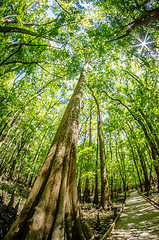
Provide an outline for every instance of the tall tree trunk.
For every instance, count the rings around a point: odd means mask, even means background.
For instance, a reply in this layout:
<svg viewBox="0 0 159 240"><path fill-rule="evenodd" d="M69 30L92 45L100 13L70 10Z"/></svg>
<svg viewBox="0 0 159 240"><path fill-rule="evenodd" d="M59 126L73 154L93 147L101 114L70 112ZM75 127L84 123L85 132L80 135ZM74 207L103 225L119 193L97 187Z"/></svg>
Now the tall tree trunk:
<svg viewBox="0 0 159 240"><path fill-rule="evenodd" d="M98 189L98 154L99 150L98 152L99 148L99 144L98 129L98 114L97 117L97 142L96 157L96 163L95 178L95 187L94 198L93 203L94 203L98 205L99 204Z"/></svg>
<svg viewBox="0 0 159 240"><path fill-rule="evenodd" d="M36 162L38 159L40 151L43 146L43 142L47 133L48 133L48 129L44 134L41 141L40 142L40 143L37 150L36 151L36 152L32 161L32 169L31 167L27 175L25 183L27 184L25 185L29 184L30 180L30 176L33 172L34 174Z"/></svg>
<svg viewBox="0 0 159 240"><path fill-rule="evenodd" d="M30 138L28 143L22 156L20 160L19 161L18 167L16 171L15 178L15 182L19 181L20 176L20 172L22 168L25 161L25 158L29 150L30 145L33 141L36 135L36 133L37 133L45 118L49 113L51 109L53 106L52 107L51 103L49 107L41 119L37 126L35 130L32 134L31 138Z"/></svg>
<svg viewBox="0 0 159 240"><path fill-rule="evenodd" d="M1 154L1 161L0 162L2 168L3 163L4 163L6 158L8 154L8 151L10 154L10 150L14 141L14 140L18 135L20 131L21 130L17 130L17 131L14 135L14 136L7 146L5 146L6 151L5 152L2 156Z"/></svg>
<svg viewBox="0 0 159 240"><path fill-rule="evenodd" d="M82 167L80 167L79 179L78 184L78 196L81 201L82 199ZM87 119L85 122L85 129L84 134L85 132L84 136L83 145L83 149L85 149L85 145L87 137ZM84 197L83 195L83 199L84 201ZM82 129L82 126L81 127Z"/></svg>
<svg viewBox="0 0 159 240"><path fill-rule="evenodd" d="M147 168L146 165L144 155L142 153L139 145L135 134L134 133L132 128L129 123L127 123L134 139L135 140L135 144L136 148L140 161L144 176L144 180L145 184L144 183L145 187L145 190L148 194L148 191L150 187L149 188L150 182L148 176Z"/></svg>
<svg viewBox="0 0 159 240"><path fill-rule="evenodd" d="M108 182L106 171L106 167L105 163L106 157L104 143L104 141L102 133L102 117L100 107L98 102L92 90L92 95L96 103L97 107L98 114L99 118L98 125L99 143L100 151L100 158L101 176L101 196L100 205L101 205L103 209L105 209L111 206L112 206L110 195L109 187Z"/></svg>
<svg viewBox="0 0 159 240"><path fill-rule="evenodd" d="M84 201L86 202L90 202L90 193L91 195L90 190L90 177L88 174L86 177L85 187L84 194ZM89 133L89 147L93 146L92 145L92 105L91 103L90 110L90 118ZM88 159L88 167L87 171L89 175L90 170L91 158L91 154L89 154Z"/></svg>
<svg viewBox="0 0 159 240"><path fill-rule="evenodd" d="M123 169L122 164L122 160L119 153L117 142L117 141L115 138L116 144L116 158L117 164L118 162L120 176L123 183L123 188L125 196L124 195L124 200L126 200L126 193L127 189L126 182L126 176L125 169ZM120 163L118 157L118 155L120 159Z"/></svg>
<svg viewBox="0 0 159 240"><path fill-rule="evenodd" d="M132 154L133 161L135 166L135 170L136 169L139 181L140 187L141 192L143 192L142 183L139 171L137 163L135 156L134 150L129 138L126 131L125 131L128 141Z"/></svg>
<svg viewBox="0 0 159 240"><path fill-rule="evenodd" d="M78 185L78 197L81 202L81 199L82 195L81 197L82 191L82 170L80 166L79 176Z"/></svg>
<svg viewBox="0 0 159 240"><path fill-rule="evenodd" d="M2 137L0 141L0 148L2 145L5 141L5 140L9 134L10 132L17 122L19 122L22 117L23 117L24 114L24 110L21 115L16 119L14 119L14 122L13 120L8 129Z"/></svg>
<svg viewBox="0 0 159 240"><path fill-rule="evenodd" d="M81 104L84 87L85 75L88 65L88 61L84 67L74 92L66 109L53 141L52 145L42 168L35 182L31 192L19 216L8 233L3 240L21 240L25 239L30 240L36 239L41 240L62 240L64 239L83 240L91 238L90 231L85 230L86 226L81 220L78 203L76 176L76 152L78 137L78 132Z"/></svg>
<svg viewBox="0 0 159 240"><path fill-rule="evenodd" d="M147 124L148 127L151 133L154 137L158 148L159 150L159 139L155 132L154 128L153 127L147 117L141 109L139 110L143 118Z"/></svg>
<svg viewBox="0 0 159 240"><path fill-rule="evenodd" d="M114 183L113 178L114 172L113 174L113 170L111 167L111 177L110 175L111 181L111 187L110 185L111 191L111 199L113 199L113 181ZM112 149L112 145L111 132L108 134L110 135L109 144L110 152L110 156L111 162L113 162Z"/></svg>
<svg viewBox="0 0 159 240"><path fill-rule="evenodd" d="M19 155L25 145L25 141L26 137L28 134L28 126L22 133L17 140L13 150L9 157L9 159L6 159L4 163L2 172L6 174L5 175L9 178L12 178L13 173L17 160L18 157L19 159Z"/></svg>

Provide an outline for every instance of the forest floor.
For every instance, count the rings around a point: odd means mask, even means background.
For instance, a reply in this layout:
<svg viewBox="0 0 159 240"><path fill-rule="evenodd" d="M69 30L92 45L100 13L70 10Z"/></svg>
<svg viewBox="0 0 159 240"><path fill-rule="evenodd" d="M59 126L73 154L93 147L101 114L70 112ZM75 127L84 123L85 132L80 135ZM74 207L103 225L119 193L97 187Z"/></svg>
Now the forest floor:
<svg viewBox="0 0 159 240"><path fill-rule="evenodd" d="M95 237L96 240L101 239L102 236L106 233L109 228L120 211L123 205L124 201L124 193L120 193L116 199L114 199L113 205L115 209L108 209L104 210L100 207L95 204L91 203L81 203L81 210L83 217L89 225L91 230L93 233Z"/></svg>
<svg viewBox="0 0 159 240"><path fill-rule="evenodd" d="M20 212L29 194L30 190L22 184L19 184L11 183L7 181L3 180L0 184L0 240L2 240L5 235ZM124 198L124 193L120 193L113 201L113 204L116 209L116 212L112 209L104 210L98 206L92 203L81 203L81 210L83 217L89 225L92 231L96 238L96 239L100 239L106 232L110 226L121 209L123 204ZM157 202L159 199L159 194L156 193L156 189L153 188L149 197L150 198Z"/></svg>
<svg viewBox="0 0 159 240"><path fill-rule="evenodd" d="M148 197L152 200L158 203L159 205L159 194L157 194L157 182L156 184L152 186L150 192L149 191L149 196Z"/></svg>
<svg viewBox="0 0 159 240"><path fill-rule="evenodd" d="M0 184L0 240L2 240L10 228L12 224L15 220L18 215L22 209L23 206L29 194L30 190L31 189L28 189L21 184L10 183L10 182L3 180ZM14 191L14 195L13 193Z"/></svg>

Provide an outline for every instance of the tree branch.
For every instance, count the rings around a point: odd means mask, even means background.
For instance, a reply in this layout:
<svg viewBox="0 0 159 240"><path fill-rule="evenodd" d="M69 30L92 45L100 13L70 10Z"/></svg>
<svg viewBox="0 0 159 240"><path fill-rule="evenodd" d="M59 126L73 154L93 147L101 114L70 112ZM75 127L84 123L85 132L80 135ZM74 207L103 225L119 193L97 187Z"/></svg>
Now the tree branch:
<svg viewBox="0 0 159 240"><path fill-rule="evenodd" d="M58 0L55 0L55 1L60 7L61 8L69 15L71 14L62 6Z"/></svg>
<svg viewBox="0 0 159 240"><path fill-rule="evenodd" d="M111 100L116 101L117 101L127 109L134 118L134 119L138 121L138 120L134 114L132 112L128 106L126 105L119 99L114 98L108 95L108 93L104 90L101 91L104 92Z"/></svg>
<svg viewBox="0 0 159 240"><path fill-rule="evenodd" d="M131 32L136 28L143 25L147 25L156 21L157 20L159 20L159 6L158 8L147 11L147 13L142 16L138 19L130 23L122 28L121 30L126 28L126 26L132 25L126 32L125 34L116 38L110 41L115 41L123 38L130 35Z"/></svg>
<svg viewBox="0 0 159 240"><path fill-rule="evenodd" d="M37 64L38 66L51 75L53 74L51 73L38 63Z"/></svg>
<svg viewBox="0 0 159 240"><path fill-rule="evenodd" d="M36 44L22 43L17 43L15 44L10 44L9 47L10 48L18 46L22 45L21 46L23 45L26 46L31 46L44 47L42 46L48 47L48 44L40 45L41 44Z"/></svg>
<svg viewBox="0 0 159 240"><path fill-rule="evenodd" d="M20 22L24 25L33 26L45 26L49 25L54 22L55 22L55 19L53 20L43 24L39 24L30 22ZM13 19L5 18L0 19L6 24L17 23L21 23L17 20L19 19ZM10 17L9 15L8 17ZM16 18L16 15L15 16Z"/></svg>
<svg viewBox="0 0 159 240"><path fill-rule="evenodd" d="M62 44L63 43L59 42L56 40L50 37L48 37L44 35L39 35L38 33L30 31L30 30L25 29L16 27L12 27L0 26L0 32L5 33L10 33L12 32L25 34L33 36L43 38L51 41L55 41L54 42Z"/></svg>
<svg viewBox="0 0 159 240"><path fill-rule="evenodd" d="M22 46L20 45L18 49L13 53L7 57L7 58L0 63L0 67L2 65L5 65L5 62L10 58L20 51L20 50Z"/></svg>
<svg viewBox="0 0 159 240"><path fill-rule="evenodd" d="M10 62L9 62L1 64L2 65L7 65L15 63L28 64L38 64L38 62L31 62L17 61L12 61Z"/></svg>
<svg viewBox="0 0 159 240"><path fill-rule="evenodd" d="M19 65L18 67L11 69L3 73L0 73L0 76L2 76L6 74L11 72L16 71L19 69Z"/></svg>

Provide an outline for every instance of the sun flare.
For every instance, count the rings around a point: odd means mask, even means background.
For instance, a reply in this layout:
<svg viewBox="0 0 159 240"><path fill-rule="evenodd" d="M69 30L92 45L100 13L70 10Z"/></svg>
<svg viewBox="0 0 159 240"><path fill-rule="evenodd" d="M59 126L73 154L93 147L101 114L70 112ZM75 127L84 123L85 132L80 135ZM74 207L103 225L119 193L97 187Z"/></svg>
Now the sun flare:
<svg viewBox="0 0 159 240"><path fill-rule="evenodd" d="M135 47L141 47L140 54L141 55L144 49L147 49L151 54L151 50L150 49L147 45L152 43L155 41L148 41L150 37L150 35L148 35L148 31L145 36L144 40L140 38L136 35L135 36L135 37L140 44L135 45Z"/></svg>

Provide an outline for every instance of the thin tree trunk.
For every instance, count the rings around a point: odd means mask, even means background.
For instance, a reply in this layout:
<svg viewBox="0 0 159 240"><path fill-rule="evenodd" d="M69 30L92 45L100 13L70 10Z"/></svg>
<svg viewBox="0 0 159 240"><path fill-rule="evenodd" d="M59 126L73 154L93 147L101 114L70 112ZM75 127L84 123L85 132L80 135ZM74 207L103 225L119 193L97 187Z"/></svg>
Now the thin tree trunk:
<svg viewBox="0 0 159 240"><path fill-rule="evenodd" d="M131 143L129 138L126 132L125 130L125 132L129 143L130 149L131 147L132 156L136 171L138 176L140 187L141 192L143 192L142 183L139 171L136 160L134 150Z"/></svg>
<svg viewBox="0 0 159 240"><path fill-rule="evenodd" d="M42 147L43 143L43 142L48 131L48 129L44 134L40 143L37 150L36 151L36 152L32 161L32 166L34 167L30 168L28 175L27 173L27 177L25 182L27 185L30 181L30 179L29 179L32 172L34 172L35 168L36 161L38 157L38 155Z"/></svg>
<svg viewBox="0 0 159 240"><path fill-rule="evenodd" d="M99 150L98 152L99 148L99 144L98 129L98 114L97 117L97 142L96 157L96 163L95 178L95 186L94 199L93 203L97 204L98 205L99 204L98 189L98 154Z"/></svg>
<svg viewBox="0 0 159 240"><path fill-rule="evenodd" d="M140 161L144 176L145 187L145 191L148 192L149 187L150 183L148 176L147 169L144 157L141 151L135 135L133 132L133 130L131 126L129 126L131 125L127 123L134 139L135 139L135 142L136 148Z"/></svg>
<svg viewBox="0 0 159 240"><path fill-rule="evenodd" d="M80 168L79 174L78 187L78 197L81 202L82 187L82 169Z"/></svg>
<svg viewBox="0 0 159 240"><path fill-rule="evenodd" d="M9 134L10 132L17 122L19 122L22 117L23 117L24 113L24 111L17 119L12 122L8 129L2 137L2 139L0 141L0 148L2 145L5 141L5 140Z"/></svg>
<svg viewBox="0 0 159 240"><path fill-rule="evenodd" d="M88 174L86 177L85 187L84 194L84 201L89 203L90 201L90 177ZM92 145L92 105L91 103L90 110L90 119L89 134L89 147L93 146ZM87 171L89 175L90 170L91 158L91 154L89 154L88 159L88 167Z"/></svg>
<svg viewBox="0 0 159 240"><path fill-rule="evenodd" d="M2 155L1 160L1 166L2 166L6 158L7 154L11 148L14 140L18 135L18 134L20 131L21 130L17 130L16 134L14 134L14 136L7 146L5 147L6 149L5 153Z"/></svg>
<svg viewBox="0 0 159 240"><path fill-rule="evenodd" d="M111 187L110 185L111 191L111 199L113 199L113 170L111 167ZM109 144L110 150L110 156L111 162L113 162L112 151L112 145L111 136L111 132L110 134Z"/></svg>
<svg viewBox="0 0 159 240"><path fill-rule="evenodd" d="M108 181L106 171L105 161L106 159L104 143L104 141L102 133L102 117L100 107L98 102L92 90L92 95L96 103L97 107L98 114L99 118L98 125L99 145L100 149L100 158L101 176L101 196L100 205L101 205L103 209L105 209L111 206L112 206L110 195L109 187L108 185Z"/></svg>
<svg viewBox="0 0 159 240"><path fill-rule="evenodd" d="M152 139L152 137L150 137L146 127L142 120L139 118L135 116L135 115L128 106L123 103L120 99L112 98L112 97L108 95L106 91L103 91L108 97L114 101L117 101L127 109L135 120L138 122L142 129L144 133L145 137L149 144L150 145L152 157L154 161L154 167L156 172L158 184L158 193L159 191L159 151L156 145Z"/></svg>
<svg viewBox="0 0 159 240"><path fill-rule="evenodd" d="M80 167L80 172L78 186L78 196L81 201L82 197L82 167ZM87 121L85 121L85 130L84 134L85 132L83 143L83 148L84 150L85 146L87 135ZM83 199L84 201L84 197L83 195Z"/></svg>
<svg viewBox="0 0 159 240"><path fill-rule="evenodd" d="M122 165L121 161L119 163L118 157L119 155L120 161L121 159L122 160L119 153L117 142L117 139L116 142L116 158L119 168L120 176L123 183L123 188L125 196L125 199L123 200L126 200L126 190L127 192L126 183L126 176L125 169L122 169Z"/></svg>
<svg viewBox="0 0 159 240"><path fill-rule="evenodd" d="M41 119L31 137L32 138L30 138L25 150L22 157L21 158L19 162L18 169L17 167L15 181L17 182L19 180L20 174L21 169L25 161L25 157L27 154L29 150L30 145L33 141L37 132L38 132L39 127L41 126L45 118L49 113L51 109L54 105L53 103L53 106L51 106L51 103L48 109L44 115ZM58 100L55 104L59 101L60 100Z"/></svg>
<svg viewBox="0 0 159 240"><path fill-rule="evenodd" d="M159 150L159 139L155 132L155 129L154 131L153 127L147 118L143 111L140 110L142 109L139 110L143 118L147 124L148 127L151 133L154 137L158 148Z"/></svg>

